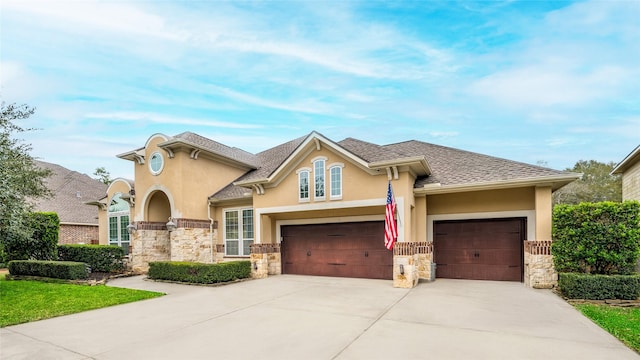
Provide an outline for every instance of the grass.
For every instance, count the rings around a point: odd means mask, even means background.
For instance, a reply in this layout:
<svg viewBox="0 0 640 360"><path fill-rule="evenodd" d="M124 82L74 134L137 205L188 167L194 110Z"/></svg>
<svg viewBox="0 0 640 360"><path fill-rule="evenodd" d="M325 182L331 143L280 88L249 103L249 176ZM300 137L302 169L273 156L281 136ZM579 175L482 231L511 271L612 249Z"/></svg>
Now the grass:
<svg viewBox="0 0 640 360"><path fill-rule="evenodd" d="M158 297L165 294L160 293L111 287L102 285L94 286L24 280L5 280L5 275L0 273L0 327L8 326L91 310L121 304Z"/></svg>
<svg viewBox="0 0 640 360"><path fill-rule="evenodd" d="M574 306L586 316L637 352L640 352L640 308L623 308L606 305L584 304L577 304Z"/></svg>

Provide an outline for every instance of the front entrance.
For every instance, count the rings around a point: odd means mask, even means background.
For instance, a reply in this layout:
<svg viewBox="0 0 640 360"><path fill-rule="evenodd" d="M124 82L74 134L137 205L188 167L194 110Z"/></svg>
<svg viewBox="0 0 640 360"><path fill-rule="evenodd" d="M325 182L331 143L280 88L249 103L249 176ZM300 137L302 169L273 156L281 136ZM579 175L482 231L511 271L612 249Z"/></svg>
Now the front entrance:
<svg viewBox="0 0 640 360"><path fill-rule="evenodd" d="M282 274L293 274L344 277L383 279L392 279L393 273L393 253L384 247L384 221L375 222L340 223L326 224L292 225L281 226L282 239Z"/></svg>
<svg viewBox="0 0 640 360"><path fill-rule="evenodd" d="M440 221L434 222L434 260L437 265L437 277L442 278L511 281L522 281L523 275L523 243L526 232L526 220L522 218L510 218L508 219L493 219Z"/></svg>

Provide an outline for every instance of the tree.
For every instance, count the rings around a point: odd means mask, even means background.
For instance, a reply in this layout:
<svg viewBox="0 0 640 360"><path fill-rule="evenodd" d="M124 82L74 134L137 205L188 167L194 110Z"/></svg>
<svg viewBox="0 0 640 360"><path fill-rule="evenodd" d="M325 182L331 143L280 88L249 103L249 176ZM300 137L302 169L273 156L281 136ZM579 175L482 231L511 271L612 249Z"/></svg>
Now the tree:
<svg viewBox="0 0 640 360"><path fill-rule="evenodd" d="M109 185L112 181L110 174L104 167L97 167L93 175L97 177L97 181L98 180L107 185Z"/></svg>
<svg viewBox="0 0 640 360"><path fill-rule="evenodd" d="M51 194L44 181L50 174L49 170L40 168L34 163L34 159L29 153L32 149L31 145L12 137L13 134L27 132L35 129L21 127L15 122L28 119L36 110L26 105L6 104L2 102L0 110L0 246L9 239L13 241L27 241L31 238L33 231L28 225L28 216L33 206L33 201L38 198L50 196Z"/></svg>
<svg viewBox="0 0 640 360"><path fill-rule="evenodd" d="M582 179L577 180L554 192L553 197L554 204L577 204L581 202L600 202L605 201L622 202L622 181L620 175L610 175L610 173L616 165L614 162L604 163L593 160L586 161L581 159L573 167L565 170L578 173L583 173Z"/></svg>

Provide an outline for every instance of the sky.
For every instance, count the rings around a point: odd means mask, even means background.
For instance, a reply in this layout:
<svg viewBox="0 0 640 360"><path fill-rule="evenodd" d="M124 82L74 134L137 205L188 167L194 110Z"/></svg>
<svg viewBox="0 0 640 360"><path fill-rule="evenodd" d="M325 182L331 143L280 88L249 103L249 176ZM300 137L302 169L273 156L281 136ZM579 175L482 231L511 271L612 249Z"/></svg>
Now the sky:
<svg viewBox="0 0 640 360"><path fill-rule="evenodd" d="M27 104L36 108L36 114L17 125L39 129L17 136L33 146L32 156L90 175L99 167L105 167L113 177L133 178L134 163L115 156L140 147L156 132L171 136L188 130L222 143L256 153L315 131L335 141L350 137L382 145L409 140L418 140L533 164L540 163L559 170L572 167L579 159L618 163L640 143L640 1L268 1L236 2L214 1L113 1L1 0L0 5L0 96L5 103Z"/></svg>

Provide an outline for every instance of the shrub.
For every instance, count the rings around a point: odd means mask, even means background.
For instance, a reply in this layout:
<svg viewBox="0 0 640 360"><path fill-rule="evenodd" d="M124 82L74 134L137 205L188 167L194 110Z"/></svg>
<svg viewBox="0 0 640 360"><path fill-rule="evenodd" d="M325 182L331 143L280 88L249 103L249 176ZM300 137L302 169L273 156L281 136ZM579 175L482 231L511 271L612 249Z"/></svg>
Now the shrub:
<svg viewBox="0 0 640 360"><path fill-rule="evenodd" d="M554 265L558 272L577 272L591 274L633 274L640 251L640 201L628 201L623 203L604 202L598 203L583 203L576 205L558 205L554 207L553 216L553 234L552 253L554 257Z"/></svg>
<svg viewBox="0 0 640 360"><path fill-rule="evenodd" d="M209 264L186 262L153 262L149 263L149 267L148 277L152 279L167 280L194 283L208 284L215 283L226 282L249 277L251 273L251 265L250 261L235 261L215 264Z"/></svg>
<svg viewBox="0 0 640 360"><path fill-rule="evenodd" d="M124 251L121 247L113 245L82 245L75 244L71 245L58 245L58 258L62 261L70 261L87 263L91 267L91 271L96 272L118 272L124 270L123 256L124 258Z"/></svg>
<svg viewBox="0 0 640 360"><path fill-rule="evenodd" d="M640 297L640 275L595 275L572 273L560 273L558 284L559 288L566 297L574 299L588 299L593 300L616 299L634 300Z"/></svg>
<svg viewBox="0 0 640 360"><path fill-rule="evenodd" d="M29 260L15 260L9 262L9 271L11 275L20 275L35 276L64 279L85 279L88 277L89 271L87 264L79 262L51 261Z"/></svg>
<svg viewBox="0 0 640 360"><path fill-rule="evenodd" d="M58 242L59 230L59 218L57 214L53 212L37 212L30 213L24 221L22 231L14 231L2 232L3 236L4 249L6 260L25 260L29 259L44 260L55 260L57 257L56 247Z"/></svg>

